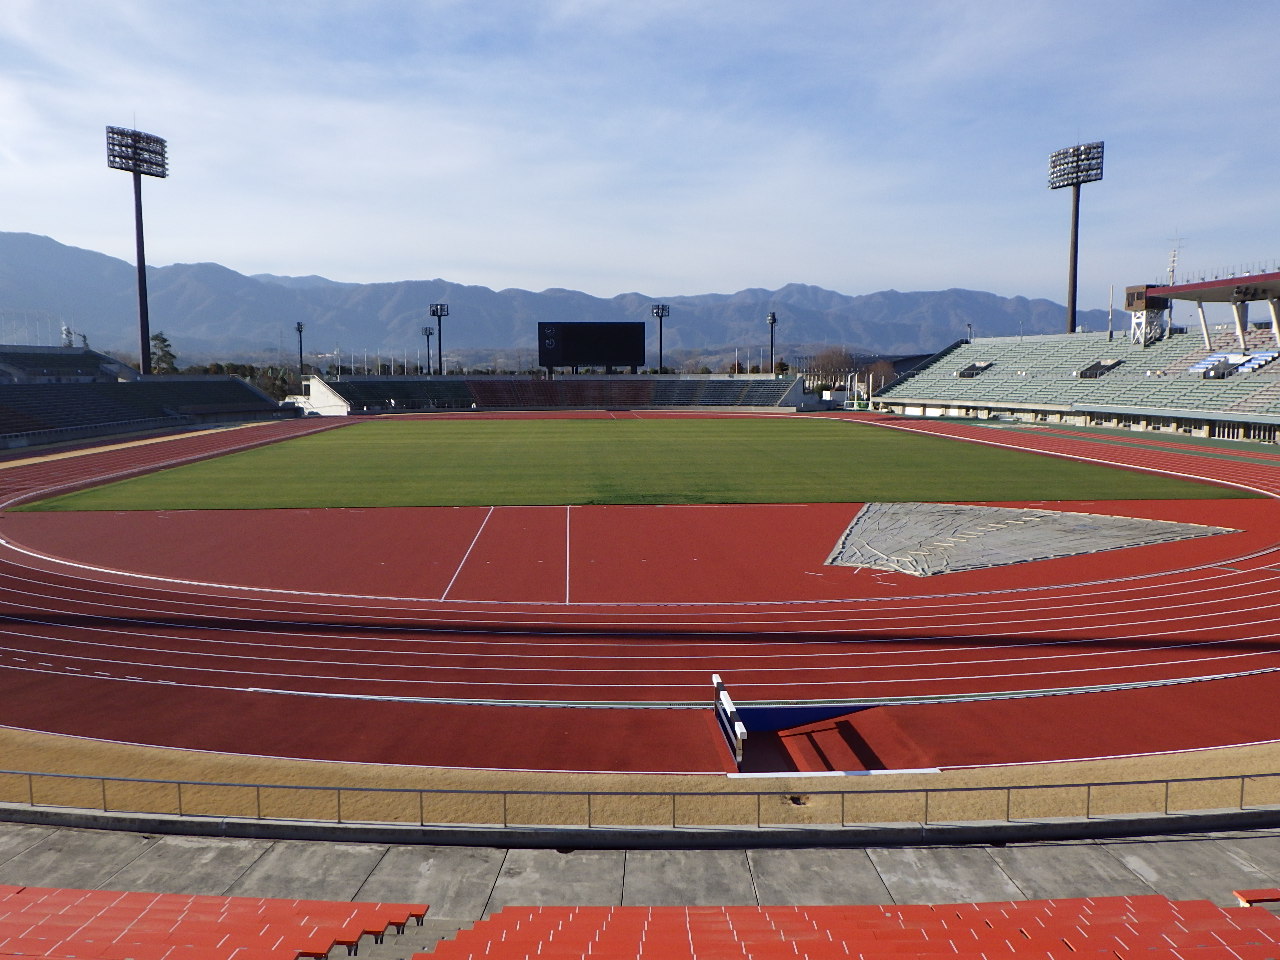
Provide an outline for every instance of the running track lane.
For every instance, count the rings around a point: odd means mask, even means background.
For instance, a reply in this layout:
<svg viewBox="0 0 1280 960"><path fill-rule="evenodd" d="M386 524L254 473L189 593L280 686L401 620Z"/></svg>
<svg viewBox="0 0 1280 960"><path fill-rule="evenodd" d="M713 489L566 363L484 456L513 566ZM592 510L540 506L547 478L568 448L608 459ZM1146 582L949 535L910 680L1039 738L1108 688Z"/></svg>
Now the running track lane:
<svg viewBox="0 0 1280 960"><path fill-rule="evenodd" d="M0 598L8 615L0 642L0 678L40 678L25 698L55 686L147 689L147 699L178 690L193 703L210 696L298 702L324 700L348 723L356 707L408 708L417 715L475 710L456 701L486 702L509 712L508 703L705 703L706 676L715 670L726 676L739 699L913 699L1156 683L1274 669L1274 620L1260 616L1276 598L1275 546L1269 543L1231 561L1132 578L1122 576L1032 588L1008 585L960 596L920 595L918 581L891 594L822 603L661 606L564 606L274 595L214 586L194 587L91 573L8 550L0 571ZM56 482L75 485L98 475L140 470L187 456L218 455L214 445L191 451L174 447L118 461L103 453L63 462ZM1061 455L1142 459L1142 466L1204 477L1206 462L1193 455L1114 448L1102 451L1088 441L1030 438ZM551 707L520 714L556 730L644 714L646 729L674 710L569 712ZM50 480L35 468L0 470L0 491L40 491ZM1273 465L1244 464L1231 473L1238 483L1271 491L1277 479ZM378 755L391 748L368 735L345 738ZM237 715L260 716L261 708L220 715L243 735ZM184 725L194 740L209 740L208 723ZM691 767L717 769L703 750ZM289 745L247 752L299 752L298 744ZM991 443L990 430L969 438ZM610 756L629 752L614 742Z"/></svg>

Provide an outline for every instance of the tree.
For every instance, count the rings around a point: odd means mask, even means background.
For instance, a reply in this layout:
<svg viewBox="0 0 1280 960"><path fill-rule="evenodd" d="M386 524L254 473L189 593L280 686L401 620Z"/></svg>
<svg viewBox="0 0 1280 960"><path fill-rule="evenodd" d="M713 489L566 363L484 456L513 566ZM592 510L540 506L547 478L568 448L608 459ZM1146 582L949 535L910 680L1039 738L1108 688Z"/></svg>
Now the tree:
<svg viewBox="0 0 1280 960"><path fill-rule="evenodd" d="M283 400L289 394L289 388L292 382L292 371L283 367L270 366L256 370L252 377L253 384L277 401Z"/></svg>
<svg viewBox="0 0 1280 960"><path fill-rule="evenodd" d="M884 359L880 359L864 365L857 373L864 385L869 384L872 393L896 378L893 362Z"/></svg>
<svg viewBox="0 0 1280 960"><path fill-rule="evenodd" d="M809 376L814 382L815 387L829 388L841 385L848 374L859 368L860 360L846 349L838 347L828 347L814 355L810 363L808 371Z"/></svg>
<svg viewBox="0 0 1280 960"><path fill-rule="evenodd" d="M150 337L151 353L151 373L159 375L169 375L177 373L176 357L173 351L171 343L162 331L158 331Z"/></svg>

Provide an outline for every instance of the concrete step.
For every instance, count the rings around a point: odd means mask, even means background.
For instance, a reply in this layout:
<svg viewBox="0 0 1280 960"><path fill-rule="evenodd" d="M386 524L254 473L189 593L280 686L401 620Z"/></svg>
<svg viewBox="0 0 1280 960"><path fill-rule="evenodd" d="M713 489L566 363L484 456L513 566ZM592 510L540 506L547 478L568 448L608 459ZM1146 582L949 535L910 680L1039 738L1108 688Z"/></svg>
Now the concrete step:
<svg viewBox="0 0 1280 960"><path fill-rule="evenodd" d="M360 960L406 960L416 954L429 953L440 940L451 939L460 929L470 929L474 921L454 918L435 918L427 917L420 927L411 921L406 927L404 934L397 934L394 927L387 931L381 944L375 943L373 937L366 936L359 942L357 955ZM344 960L348 955L345 947L337 946L328 955L328 960Z"/></svg>

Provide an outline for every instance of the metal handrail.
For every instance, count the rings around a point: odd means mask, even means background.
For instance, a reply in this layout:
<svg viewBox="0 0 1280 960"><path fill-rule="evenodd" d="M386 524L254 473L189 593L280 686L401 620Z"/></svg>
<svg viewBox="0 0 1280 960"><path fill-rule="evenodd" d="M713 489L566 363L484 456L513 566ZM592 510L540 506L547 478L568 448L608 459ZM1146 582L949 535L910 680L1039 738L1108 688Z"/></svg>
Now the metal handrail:
<svg viewBox="0 0 1280 960"><path fill-rule="evenodd" d="M796 807L810 806L817 798L839 797L839 820L829 820L845 826L859 823L848 819L850 801L917 797L922 803L922 815L897 822L955 822L955 817L938 816L938 807L948 797L982 794L1004 795L1004 822L1028 819L1013 816L1014 796L1030 792L1084 792L1082 817L1088 819L1109 814L1097 812L1099 790L1106 788L1157 788L1161 800L1123 813L1169 813L1171 789L1198 784L1237 784L1232 803L1193 809L1244 809L1267 804L1245 804L1249 781L1280 781L1280 773L1234 774L1188 778L1090 781L1073 783L837 790L730 790L708 791L666 790L553 790L299 785L95 776L0 769L0 777L25 777L26 801L12 801L36 807L73 807L85 810L82 796L72 803L37 798L37 781L64 781L98 785L96 809L106 812L168 812L140 810L113 805L107 795L110 784L131 784L175 788L174 809L183 817L228 817L228 812L191 813L189 792L198 788L254 790L253 820L285 819L324 823L402 823L403 819L371 819L343 815L343 794L417 797L418 825L455 824L453 820L427 820L426 801L431 796L501 797L501 817L486 821L465 821L477 825L511 827L511 801L516 798L556 798L585 800L586 816L568 824L547 820L547 824L616 827L629 824L601 820L594 798L663 798L671 814L663 819L673 827L680 826L679 801L684 800L754 801L756 827L796 821L783 818L765 821L764 806L766 800L782 801ZM263 791L285 791L303 794L333 794L335 816L272 816L263 812ZM1000 821L1000 817L984 816L978 819Z"/></svg>

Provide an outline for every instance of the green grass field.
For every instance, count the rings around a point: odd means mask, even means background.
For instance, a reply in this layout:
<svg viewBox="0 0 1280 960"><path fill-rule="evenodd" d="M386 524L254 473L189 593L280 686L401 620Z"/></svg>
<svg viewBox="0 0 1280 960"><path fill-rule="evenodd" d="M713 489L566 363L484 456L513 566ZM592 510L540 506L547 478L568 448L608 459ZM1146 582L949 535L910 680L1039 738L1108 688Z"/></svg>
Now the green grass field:
<svg viewBox="0 0 1280 960"><path fill-rule="evenodd" d="M226 509L461 505L1085 500L1100 499L1182 499L1250 496L1234 489L822 418L625 419L370 421L44 501L21 509L49 510Z"/></svg>

